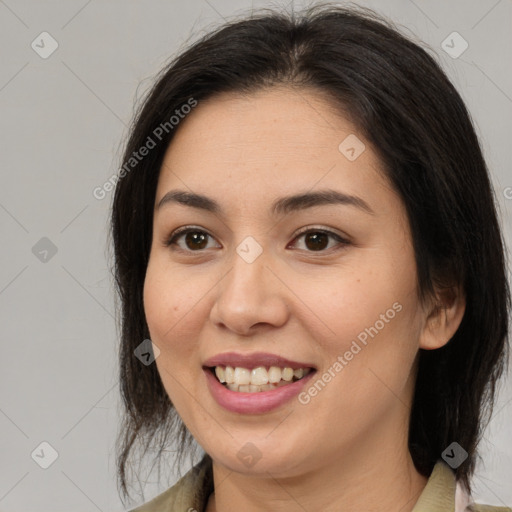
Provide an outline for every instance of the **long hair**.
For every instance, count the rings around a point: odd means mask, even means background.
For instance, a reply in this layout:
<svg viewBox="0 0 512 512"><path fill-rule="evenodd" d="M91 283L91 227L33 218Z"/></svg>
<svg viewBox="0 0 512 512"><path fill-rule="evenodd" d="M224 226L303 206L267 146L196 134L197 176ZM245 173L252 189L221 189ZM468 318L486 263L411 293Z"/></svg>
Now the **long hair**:
<svg viewBox="0 0 512 512"><path fill-rule="evenodd" d="M157 459L168 441L178 442L178 461L194 441L170 402L154 364L145 366L134 356L134 350L149 334L143 307L143 287L152 239L152 218L157 183L164 155L177 129L169 121L184 105L202 101L220 92L251 92L281 84L314 89L326 95L373 145L382 163L383 171L405 205L411 229L421 299L433 298L435 286L460 286L466 298L466 311L457 332L444 347L432 351L420 350L418 371L410 420L409 449L418 472L428 477L441 454L455 440L469 453L467 458L455 472L469 490L477 456L477 445L491 415L497 383L506 363L510 299L503 240L497 217L495 199L477 135L463 100L431 54L406 36L392 23L369 9L326 4L312 7L294 15L267 9L218 27L180 53L161 72L135 116L123 157L122 168L113 199L111 226L115 260L113 269L120 301L120 386L125 414L118 439L118 483L127 497L127 469L132 451L139 445L146 451L152 446L159 448ZM148 143L148 136L157 144L139 161L130 160L139 149Z"/></svg>

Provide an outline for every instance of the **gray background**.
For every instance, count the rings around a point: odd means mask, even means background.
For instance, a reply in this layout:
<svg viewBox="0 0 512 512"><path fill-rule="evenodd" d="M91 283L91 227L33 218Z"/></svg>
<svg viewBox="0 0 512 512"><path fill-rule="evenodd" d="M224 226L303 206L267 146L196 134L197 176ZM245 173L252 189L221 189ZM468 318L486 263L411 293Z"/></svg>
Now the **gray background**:
<svg viewBox="0 0 512 512"><path fill-rule="evenodd" d="M0 0L0 94L2 150L1 154L0 223L2 243L0 254L0 329L2 356L0 363L0 511L122 511L115 484L114 445L119 416L114 299L106 234L111 193L103 200L94 199L92 192L118 170L120 144L132 115L134 101L149 87L153 75L188 39L250 7L271 6L271 3L227 0L149 1L52 0L48 1ZM509 248L512 215L512 177L510 167L510 136L512 129L511 0L454 1L388 0L359 2L390 17L437 51L442 65L466 101L474 119L493 178ZM497 505L512 504L512 378L505 382L491 423L481 447L483 461L474 480L476 499ZM455 30L470 44L461 56L453 60L440 45ZM58 42L58 49L44 60L30 45L45 30ZM156 474L146 475L145 501L165 489L177 477L169 472L169 482L156 483ZM44 440L58 452L58 459L46 470L38 465L50 462L50 449L38 447ZM50 48L49 39L45 39L45 52ZM296 1L296 10L304 4Z"/></svg>

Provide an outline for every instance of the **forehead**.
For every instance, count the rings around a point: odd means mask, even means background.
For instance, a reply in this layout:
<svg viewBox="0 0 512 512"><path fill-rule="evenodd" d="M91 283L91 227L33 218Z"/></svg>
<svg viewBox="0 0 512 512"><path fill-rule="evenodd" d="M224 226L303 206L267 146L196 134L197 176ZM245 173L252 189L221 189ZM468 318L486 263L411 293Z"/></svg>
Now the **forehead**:
<svg viewBox="0 0 512 512"><path fill-rule="evenodd" d="M182 143L202 149L200 153L186 155L200 158L204 152L215 152L228 158L241 150L250 151L250 156L262 158L266 156L299 161L306 151L312 158L317 153L331 150L333 156L339 157L338 145L347 135L356 134L357 128L335 110L334 104L326 102L325 96L311 89L300 90L286 87L273 87L244 95L236 93L222 93L199 102L197 107L181 122L168 151L176 156L183 150ZM358 138L363 138L359 133Z"/></svg>
<svg viewBox="0 0 512 512"><path fill-rule="evenodd" d="M291 193L318 188L335 188L347 194L364 195L372 201L371 195L388 193L387 201L396 198L381 170L380 162L370 145L354 126L321 94L311 90L300 90L287 87L274 87L245 95L224 92L198 104L194 110L181 122L166 152L160 175L156 202L172 187L225 198L250 201L253 196L271 200L270 194L281 192Z"/></svg>

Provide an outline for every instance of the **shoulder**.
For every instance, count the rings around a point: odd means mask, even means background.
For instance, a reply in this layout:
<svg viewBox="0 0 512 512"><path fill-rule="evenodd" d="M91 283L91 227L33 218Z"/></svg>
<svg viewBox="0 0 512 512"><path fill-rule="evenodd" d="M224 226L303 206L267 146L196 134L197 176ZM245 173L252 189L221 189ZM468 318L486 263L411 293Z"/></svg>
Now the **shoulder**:
<svg viewBox="0 0 512 512"><path fill-rule="evenodd" d="M213 480L211 462L211 458L205 455L201 461L191 469L179 480L170 488L143 505L129 511L130 512L171 512L175 511L186 512L189 510L203 510L210 494L213 490Z"/></svg>
<svg viewBox="0 0 512 512"><path fill-rule="evenodd" d="M435 465L426 485L417 503L412 512L431 512L445 510L454 512L512 512L512 508L505 506L495 506L484 504L476 503L462 482L458 481L452 468L441 458Z"/></svg>

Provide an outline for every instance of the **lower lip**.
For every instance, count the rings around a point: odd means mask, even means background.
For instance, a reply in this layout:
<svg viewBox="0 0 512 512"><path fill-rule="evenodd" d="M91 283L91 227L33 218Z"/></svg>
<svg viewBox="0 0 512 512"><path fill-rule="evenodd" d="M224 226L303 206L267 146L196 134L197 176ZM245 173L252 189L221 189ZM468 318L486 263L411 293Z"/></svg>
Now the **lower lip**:
<svg viewBox="0 0 512 512"><path fill-rule="evenodd" d="M289 384L281 386L272 390L251 393L245 392L236 392L230 390L218 381L218 380L209 369L202 369L205 373L208 387L212 396L220 406L232 412L243 414L259 414L267 412L277 408L287 402L300 393L303 388L316 372L312 371L306 376L299 380Z"/></svg>

